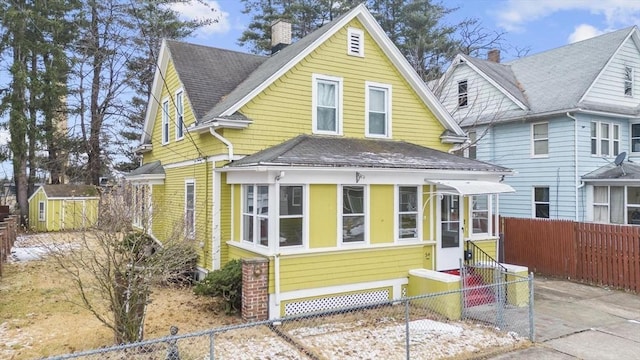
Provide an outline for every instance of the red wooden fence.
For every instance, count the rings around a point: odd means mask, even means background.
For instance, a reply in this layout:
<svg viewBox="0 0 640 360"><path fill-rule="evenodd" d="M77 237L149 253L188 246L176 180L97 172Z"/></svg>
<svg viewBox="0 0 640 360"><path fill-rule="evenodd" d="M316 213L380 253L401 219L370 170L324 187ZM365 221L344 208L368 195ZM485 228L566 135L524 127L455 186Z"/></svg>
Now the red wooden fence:
<svg viewBox="0 0 640 360"><path fill-rule="evenodd" d="M636 226L584 223L562 220L529 219L515 218L501 218L501 227L504 237L504 245L505 262L527 266L532 271L550 276L557 276L580 281L630 290L640 293L640 226Z"/></svg>

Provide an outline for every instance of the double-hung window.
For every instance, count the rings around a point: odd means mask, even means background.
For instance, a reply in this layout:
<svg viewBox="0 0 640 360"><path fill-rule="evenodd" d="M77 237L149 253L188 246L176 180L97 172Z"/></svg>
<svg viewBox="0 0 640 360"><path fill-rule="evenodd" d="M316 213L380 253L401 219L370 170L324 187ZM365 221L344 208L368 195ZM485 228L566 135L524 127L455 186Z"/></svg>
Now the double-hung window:
<svg viewBox="0 0 640 360"><path fill-rule="evenodd" d="M181 140L184 136L184 129L183 106L183 91L178 91L175 96L176 118L176 140Z"/></svg>
<svg viewBox="0 0 640 360"><path fill-rule="evenodd" d="M185 183L185 213L184 211L185 233L186 237L190 239L195 239L195 181L190 180Z"/></svg>
<svg viewBox="0 0 640 360"><path fill-rule="evenodd" d="M605 122L592 121L590 125L591 154L597 156L615 156L619 154L620 150L620 129L619 124L613 124Z"/></svg>
<svg viewBox="0 0 640 360"><path fill-rule="evenodd" d="M490 210L489 195L475 195L470 198L472 204L471 209L472 229L472 235L486 234L490 234Z"/></svg>
<svg viewBox="0 0 640 360"><path fill-rule="evenodd" d="M342 186L342 214L341 218L342 226L342 243L364 243L366 238L365 205L365 186Z"/></svg>
<svg viewBox="0 0 640 360"><path fill-rule="evenodd" d="M304 214L303 186L298 185L292 186L283 186L280 186L280 197L279 232L279 244L281 247L288 246L298 246L303 244L303 224Z"/></svg>
<svg viewBox="0 0 640 360"><path fill-rule="evenodd" d="M169 101L165 100L162 104L162 144L167 144L169 141Z"/></svg>
<svg viewBox="0 0 640 360"><path fill-rule="evenodd" d="M531 128L532 140L532 155L535 157L544 157L548 156L549 152L549 138L548 123L536 123L532 124Z"/></svg>
<svg viewBox="0 0 640 360"><path fill-rule="evenodd" d="M269 199L268 195L269 191L268 186L264 185L243 185L242 232L242 239L252 243L264 246L268 246L268 227Z"/></svg>
<svg viewBox="0 0 640 360"><path fill-rule="evenodd" d="M631 137L630 142L631 140L631 151L636 153L640 153L640 123L634 123L630 125L631 129L630 128Z"/></svg>
<svg viewBox="0 0 640 360"><path fill-rule="evenodd" d="M366 88L365 102L366 112L366 117L365 121L366 125L366 135L372 137L390 137L391 121L391 86L389 85L379 84L367 82L365 86Z"/></svg>
<svg viewBox="0 0 640 360"><path fill-rule="evenodd" d="M629 66L625 66L624 73L624 92L625 96L633 97L634 74L634 70L633 68Z"/></svg>
<svg viewBox="0 0 640 360"><path fill-rule="evenodd" d="M342 79L334 77L314 74L313 79L312 102L313 112L312 116L313 120L313 128L315 133L328 134L340 134L342 130Z"/></svg>
<svg viewBox="0 0 640 360"><path fill-rule="evenodd" d="M418 198L419 196L418 187L414 186L400 186L398 189L397 201L398 201L398 232L397 237L402 240L413 239L418 239L419 234L419 230L418 226L419 222L419 213Z"/></svg>
<svg viewBox="0 0 640 360"><path fill-rule="evenodd" d="M537 218L549 218L550 212L550 196L549 187L534 187L533 190L534 199L533 203L534 209L534 216Z"/></svg>
<svg viewBox="0 0 640 360"><path fill-rule="evenodd" d="M459 108L463 108L467 106L468 104L468 80L458 81L458 106Z"/></svg>
<svg viewBox="0 0 640 360"><path fill-rule="evenodd" d="M45 221L45 202L43 201L39 201L38 206L38 220L41 221Z"/></svg>

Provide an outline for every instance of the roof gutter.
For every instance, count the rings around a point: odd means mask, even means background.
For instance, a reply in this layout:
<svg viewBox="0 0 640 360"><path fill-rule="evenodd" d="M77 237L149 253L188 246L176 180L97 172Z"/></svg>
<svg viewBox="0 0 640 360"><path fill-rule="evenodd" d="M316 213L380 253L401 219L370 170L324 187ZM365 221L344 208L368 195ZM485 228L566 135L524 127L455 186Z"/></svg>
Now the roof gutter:
<svg viewBox="0 0 640 360"><path fill-rule="evenodd" d="M575 207L575 221L579 221L579 205L578 196L579 190L582 186L579 182L579 172L578 141L578 121L576 117L569 112L565 115L574 121L574 185Z"/></svg>
<svg viewBox="0 0 640 360"><path fill-rule="evenodd" d="M209 129L210 134L219 140L227 146L228 152L228 160L231 161L233 160L233 156L234 152L233 145L230 141L218 133L216 131L214 126L210 126Z"/></svg>

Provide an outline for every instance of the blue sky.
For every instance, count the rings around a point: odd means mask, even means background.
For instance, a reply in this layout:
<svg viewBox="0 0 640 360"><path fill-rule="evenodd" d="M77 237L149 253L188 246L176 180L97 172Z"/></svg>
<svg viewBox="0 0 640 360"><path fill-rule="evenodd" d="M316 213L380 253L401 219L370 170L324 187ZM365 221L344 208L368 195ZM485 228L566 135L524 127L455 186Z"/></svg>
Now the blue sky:
<svg viewBox="0 0 640 360"><path fill-rule="evenodd" d="M479 18L486 29L508 33L504 37L506 43L512 47L529 48L532 54L564 45L576 41L583 40L607 32L640 23L640 0L441 0L446 7L459 9L446 18L446 22L455 23L465 18L474 17ZM204 0L217 11L219 22L200 31L186 41L234 50L245 51L235 43L250 20L248 16L241 13L242 3L238 0ZM209 12L192 0L192 5L179 7L179 11L187 18L201 18ZM516 55L514 50L502 55L505 60Z"/></svg>

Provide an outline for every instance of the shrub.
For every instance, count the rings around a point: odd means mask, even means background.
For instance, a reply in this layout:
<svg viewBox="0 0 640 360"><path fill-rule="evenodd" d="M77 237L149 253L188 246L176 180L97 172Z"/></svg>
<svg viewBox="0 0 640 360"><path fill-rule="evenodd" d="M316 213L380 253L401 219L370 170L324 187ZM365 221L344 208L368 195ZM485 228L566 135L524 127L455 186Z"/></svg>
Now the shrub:
<svg viewBox="0 0 640 360"><path fill-rule="evenodd" d="M224 301L225 309L225 313L230 314L237 313L241 307L242 295L242 261L236 259L230 261L221 269L211 272L201 281L197 284L194 291L199 295L220 296Z"/></svg>

